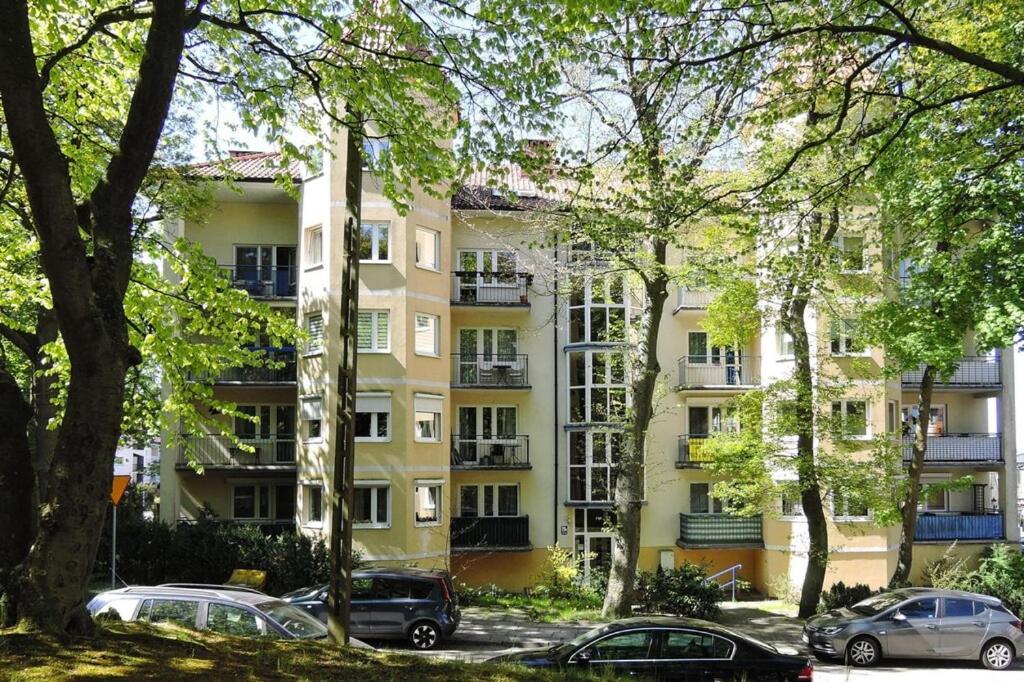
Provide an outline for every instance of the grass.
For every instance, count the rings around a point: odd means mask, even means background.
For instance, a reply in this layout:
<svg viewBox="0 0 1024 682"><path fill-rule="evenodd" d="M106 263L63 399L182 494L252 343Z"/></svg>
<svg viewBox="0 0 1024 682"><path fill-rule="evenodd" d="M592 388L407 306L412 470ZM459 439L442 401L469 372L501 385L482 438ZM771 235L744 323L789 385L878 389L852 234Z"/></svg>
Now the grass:
<svg viewBox="0 0 1024 682"><path fill-rule="evenodd" d="M92 638L60 638L15 630L0 630L0 679L13 682L104 679L215 680L311 680L334 679L370 682L389 680L443 680L447 682L532 680L543 681L566 678L555 674L508 665L471 664L397 653L334 647L327 643L264 639L244 639L162 625L156 626L140 623L108 623Z"/></svg>
<svg viewBox="0 0 1024 682"><path fill-rule="evenodd" d="M513 609L522 610L531 621L546 623L574 621L601 622L609 619L601 617L601 598L581 596L575 599L560 599L537 595L494 592L486 592L473 596L471 605L506 610Z"/></svg>

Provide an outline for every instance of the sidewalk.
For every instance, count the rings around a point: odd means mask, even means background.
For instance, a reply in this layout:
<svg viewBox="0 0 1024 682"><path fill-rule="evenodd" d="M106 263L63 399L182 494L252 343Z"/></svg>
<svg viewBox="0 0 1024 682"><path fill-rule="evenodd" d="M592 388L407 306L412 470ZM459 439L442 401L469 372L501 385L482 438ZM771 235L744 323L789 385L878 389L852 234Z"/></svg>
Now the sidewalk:
<svg viewBox="0 0 1024 682"><path fill-rule="evenodd" d="M600 623L576 622L540 623L530 620L526 612L520 609L497 610L492 608L467 607L462 610L462 620L459 628L451 640L452 644L463 643L480 646L509 648L514 647L532 647L558 643L570 640L580 634L600 625Z"/></svg>

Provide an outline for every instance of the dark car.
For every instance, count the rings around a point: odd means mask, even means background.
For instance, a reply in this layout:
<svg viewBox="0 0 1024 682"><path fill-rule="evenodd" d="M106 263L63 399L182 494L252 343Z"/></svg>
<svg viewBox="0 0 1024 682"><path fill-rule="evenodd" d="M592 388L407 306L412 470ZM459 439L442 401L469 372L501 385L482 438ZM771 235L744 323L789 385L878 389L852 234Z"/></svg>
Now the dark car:
<svg viewBox="0 0 1024 682"><path fill-rule="evenodd" d="M590 631L569 642L547 648L511 651L490 659L494 662L516 663L531 667L553 668L565 671L587 669L599 674L618 674L650 679L689 681L726 680L742 680L752 682L811 682L814 668L806 658L781 653L771 645L710 622L695 619L662 617L640 617L616 621Z"/></svg>
<svg viewBox="0 0 1024 682"><path fill-rule="evenodd" d="M417 569L368 569L353 572L351 616L352 635L366 639L407 639L414 648L425 650L434 648L457 629L461 615L452 581L446 572ZM282 596L283 600L300 607L326 623L328 614L327 585L298 589Z"/></svg>

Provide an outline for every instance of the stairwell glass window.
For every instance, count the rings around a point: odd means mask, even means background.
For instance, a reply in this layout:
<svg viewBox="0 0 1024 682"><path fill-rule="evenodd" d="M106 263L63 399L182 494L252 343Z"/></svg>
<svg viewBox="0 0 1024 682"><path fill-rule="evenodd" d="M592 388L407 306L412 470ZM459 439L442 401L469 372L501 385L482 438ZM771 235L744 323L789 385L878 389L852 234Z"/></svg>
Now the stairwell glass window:
<svg viewBox="0 0 1024 682"><path fill-rule="evenodd" d="M439 271L440 267L440 233L435 230L422 227L417 227L416 232L416 241L415 248L416 266L434 271Z"/></svg>
<svg viewBox="0 0 1024 682"><path fill-rule="evenodd" d="M857 235L838 235L833 241L838 263L842 270L848 272L863 272L866 268L866 261L864 251L864 237Z"/></svg>
<svg viewBox="0 0 1024 682"><path fill-rule="evenodd" d="M573 351L568 354L569 372L569 421L575 423L617 423L625 420L627 404L626 371L626 358L622 352L595 351Z"/></svg>
<svg viewBox="0 0 1024 682"><path fill-rule="evenodd" d="M323 414L323 400L319 397L300 398L300 415L302 422L302 435L305 440L310 441L318 441L322 438Z"/></svg>
<svg viewBox="0 0 1024 682"><path fill-rule="evenodd" d="M390 353L390 313L386 310L365 310L358 313L358 335L357 348L360 353Z"/></svg>
<svg viewBox="0 0 1024 682"><path fill-rule="evenodd" d="M381 263L390 262L390 222L363 222L361 226L361 235L359 247L361 262L370 263L376 262Z"/></svg>
<svg viewBox="0 0 1024 682"><path fill-rule="evenodd" d="M356 482L354 493L354 528L390 528L390 485L385 482L374 482L370 483Z"/></svg>
<svg viewBox="0 0 1024 682"><path fill-rule="evenodd" d="M867 348L863 341L859 329L858 321L850 319L838 319L830 322L830 346L832 355L861 355L866 353Z"/></svg>
<svg viewBox="0 0 1024 682"><path fill-rule="evenodd" d="M313 354L321 352L323 347L324 327L324 321L322 313L307 313L306 320L306 331L308 335L308 339L306 345L306 354Z"/></svg>
<svg viewBox="0 0 1024 682"><path fill-rule="evenodd" d="M568 482L570 502L601 502L610 500L616 482L617 466L622 448L622 433L588 430L576 430L568 432L569 462Z"/></svg>
<svg viewBox="0 0 1024 682"><path fill-rule="evenodd" d="M843 400L832 402L833 427L839 437L853 439L865 439L871 436L869 417L869 403L864 400Z"/></svg>
<svg viewBox="0 0 1024 682"><path fill-rule="evenodd" d="M322 265L323 259L323 233L322 226L317 225L306 228L304 236L305 254L305 266L309 268Z"/></svg>
<svg viewBox="0 0 1024 682"><path fill-rule="evenodd" d="M612 343L625 341L627 318L626 314L625 291L622 277L617 275L588 277L576 276L571 279L571 291L569 299L569 343Z"/></svg>
<svg viewBox="0 0 1024 682"><path fill-rule="evenodd" d="M414 441L419 442L436 443L442 440L441 424L443 400L441 396L418 394L414 398Z"/></svg>
<svg viewBox="0 0 1024 682"><path fill-rule="evenodd" d="M391 398L390 394L372 393L361 393L356 395L355 426L355 441L360 442L388 442L391 438L390 426L391 422Z"/></svg>
<svg viewBox="0 0 1024 682"><path fill-rule="evenodd" d="M439 343L439 336L438 332L440 319L437 315L433 315L421 313L415 313L415 353L418 355L439 356L440 352Z"/></svg>
<svg viewBox="0 0 1024 682"><path fill-rule="evenodd" d="M439 525L441 520L442 481L425 481L417 480L414 486L414 517L415 525Z"/></svg>

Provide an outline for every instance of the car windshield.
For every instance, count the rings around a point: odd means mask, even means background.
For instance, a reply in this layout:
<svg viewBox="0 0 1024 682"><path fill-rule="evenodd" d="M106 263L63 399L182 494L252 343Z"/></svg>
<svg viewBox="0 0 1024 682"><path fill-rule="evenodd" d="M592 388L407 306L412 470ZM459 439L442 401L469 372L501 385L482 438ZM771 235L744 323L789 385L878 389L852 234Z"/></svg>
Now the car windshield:
<svg viewBox="0 0 1024 682"><path fill-rule="evenodd" d="M305 639L323 638L327 636L327 629L322 623L297 607L279 600L258 603L254 606L295 637Z"/></svg>
<svg viewBox="0 0 1024 682"><path fill-rule="evenodd" d="M551 652L573 650L599 637L614 628L612 624L607 624L582 633L572 640L552 647Z"/></svg>
<svg viewBox="0 0 1024 682"><path fill-rule="evenodd" d="M906 599L906 596L894 593L883 593L869 598L851 606L850 610L858 614L868 616L874 616L900 603Z"/></svg>

